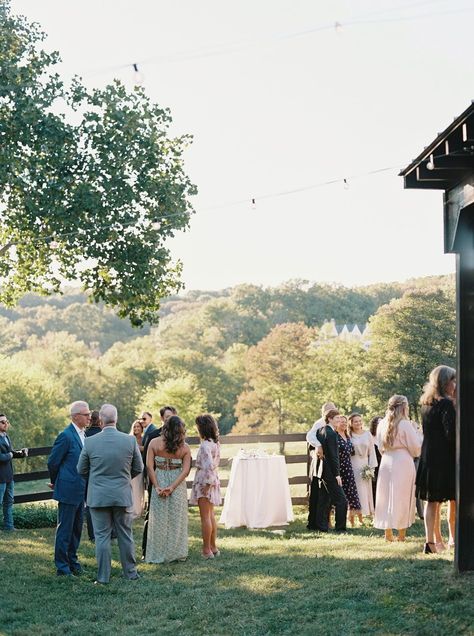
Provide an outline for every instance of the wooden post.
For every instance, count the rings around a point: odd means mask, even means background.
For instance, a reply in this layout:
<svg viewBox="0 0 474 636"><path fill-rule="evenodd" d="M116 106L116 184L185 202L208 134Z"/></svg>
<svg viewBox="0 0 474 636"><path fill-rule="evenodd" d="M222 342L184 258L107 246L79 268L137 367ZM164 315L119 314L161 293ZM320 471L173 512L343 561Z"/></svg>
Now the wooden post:
<svg viewBox="0 0 474 636"><path fill-rule="evenodd" d="M474 571L474 371L474 232L471 225L463 230L468 234L464 238L460 252L456 257L457 295L457 414L456 464L456 493L457 509L455 563L458 572Z"/></svg>

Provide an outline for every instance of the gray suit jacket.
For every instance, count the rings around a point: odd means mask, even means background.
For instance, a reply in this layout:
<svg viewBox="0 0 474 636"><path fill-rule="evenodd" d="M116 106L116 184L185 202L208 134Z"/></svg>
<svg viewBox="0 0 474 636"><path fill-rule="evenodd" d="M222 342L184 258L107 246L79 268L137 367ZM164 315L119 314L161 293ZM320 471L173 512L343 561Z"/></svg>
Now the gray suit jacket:
<svg viewBox="0 0 474 636"><path fill-rule="evenodd" d="M97 508L117 506L128 508L132 506L132 496L131 479L143 472L143 462L135 438L119 431L114 427L105 427L102 432L86 439L77 466L78 473L88 478L87 499L87 505L92 508Z"/></svg>

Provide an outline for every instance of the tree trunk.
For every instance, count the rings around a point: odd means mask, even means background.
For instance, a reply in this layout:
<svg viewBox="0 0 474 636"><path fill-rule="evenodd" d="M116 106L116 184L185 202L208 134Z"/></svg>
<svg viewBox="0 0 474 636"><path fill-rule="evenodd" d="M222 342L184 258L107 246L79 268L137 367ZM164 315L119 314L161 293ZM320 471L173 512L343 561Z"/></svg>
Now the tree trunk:
<svg viewBox="0 0 474 636"><path fill-rule="evenodd" d="M285 432L283 412L282 407L281 398L278 398L278 434L282 436ZM284 455L285 449L285 442L280 440L279 445L279 451L281 455Z"/></svg>

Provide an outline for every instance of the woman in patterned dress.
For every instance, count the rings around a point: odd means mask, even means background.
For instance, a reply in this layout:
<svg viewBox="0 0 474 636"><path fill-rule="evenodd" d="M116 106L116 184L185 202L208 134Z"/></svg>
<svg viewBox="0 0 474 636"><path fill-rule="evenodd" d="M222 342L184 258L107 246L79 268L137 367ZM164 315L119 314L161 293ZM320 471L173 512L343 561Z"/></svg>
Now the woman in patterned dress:
<svg viewBox="0 0 474 636"><path fill-rule="evenodd" d="M191 454L189 446L185 442L185 425L178 416L171 416L164 423L161 436L152 440L149 445L147 455L147 470L152 487L149 516L145 561L149 563L163 563L186 559L188 555L188 509L186 484L185 480L190 471L191 463Z"/></svg>
<svg viewBox="0 0 474 636"><path fill-rule="evenodd" d="M221 554L216 545L217 531L217 524L214 512L214 505L221 505L220 483L217 471L220 460L219 432L217 422L209 413L196 417L196 423L201 440L196 460L196 470L191 493L190 503L199 506L203 541L202 554L203 559L211 559Z"/></svg>
<svg viewBox="0 0 474 636"><path fill-rule="evenodd" d="M347 435L347 418L344 416L340 416L339 421L336 427L339 451L340 473L342 480L342 486L348 502L348 518L353 527L355 514L360 515L361 507L356 486L354 475L351 462L351 456L354 452L351 440Z"/></svg>

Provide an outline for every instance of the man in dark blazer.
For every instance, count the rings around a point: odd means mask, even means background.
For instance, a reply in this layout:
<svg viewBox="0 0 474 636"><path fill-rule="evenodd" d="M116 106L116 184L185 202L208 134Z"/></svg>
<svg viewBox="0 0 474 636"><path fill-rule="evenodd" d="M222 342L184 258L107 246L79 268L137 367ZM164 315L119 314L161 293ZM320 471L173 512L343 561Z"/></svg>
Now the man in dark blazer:
<svg viewBox="0 0 474 636"><path fill-rule="evenodd" d="M70 406L71 423L56 439L48 459L48 468L50 476L50 487L54 489L53 498L58 501L58 522L55 540L55 563L58 576L68 576L80 574L82 569L77 556L77 550L80 543L83 521L86 481L84 477L78 474L76 466L84 444L85 436L84 432L89 423L91 415L87 402L77 401Z"/></svg>
<svg viewBox="0 0 474 636"><path fill-rule="evenodd" d="M157 428L153 422L153 417L151 413L143 411L138 419L142 424L143 427L142 444L139 448L142 453L142 458L145 463L146 458L143 455L145 451L145 447L150 436Z"/></svg>
<svg viewBox="0 0 474 636"><path fill-rule="evenodd" d="M115 526L124 578L131 580L139 579L136 568L135 548L132 531L132 508L133 504L131 479L143 472L143 462L135 438L117 430L117 408L110 404L104 404L100 410L100 417L103 429L100 434L87 438L77 464L77 471L88 480L87 503L90 509L95 533L98 572L96 584L105 584L109 582L111 570L111 551L110 546L112 531Z"/></svg>
<svg viewBox="0 0 474 636"><path fill-rule="evenodd" d="M5 414L0 414L0 504L3 508L3 530L8 532L15 530L13 520L14 486L12 458L22 458L28 456L28 449L14 450L8 435L9 422Z"/></svg>
<svg viewBox="0 0 474 636"><path fill-rule="evenodd" d="M317 438L321 445L324 456L322 473L319 479L319 492L316 513L316 529L322 532L327 532L330 507L334 504L335 510L335 530L339 532L346 532L347 501L342 486L342 480L340 473L339 452L336 433L332 425L339 416L337 409L332 409L325 414L325 426L321 427L316 433Z"/></svg>

